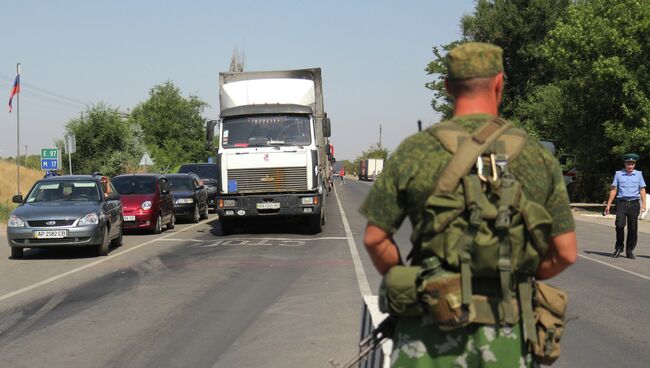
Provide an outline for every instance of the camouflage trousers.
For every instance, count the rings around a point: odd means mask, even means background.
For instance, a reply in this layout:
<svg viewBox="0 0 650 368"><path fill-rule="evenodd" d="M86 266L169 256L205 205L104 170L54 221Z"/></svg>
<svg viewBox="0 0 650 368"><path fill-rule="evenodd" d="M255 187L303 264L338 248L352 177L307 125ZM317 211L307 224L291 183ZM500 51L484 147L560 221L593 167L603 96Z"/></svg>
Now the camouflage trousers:
<svg viewBox="0 0 650 368"><path fill-rule="evenodd" d="M468 368L473 367L490 368L494 367L505 368L522 368L537 367L528 351L523 336L523 330L521 323L515 326L507 327L492 325L472 325L447 332L443 332L433 325L420 318L403 318L398 322L393 339L393 351L391 355L391 368L424 368L451 367Z"/></svg>

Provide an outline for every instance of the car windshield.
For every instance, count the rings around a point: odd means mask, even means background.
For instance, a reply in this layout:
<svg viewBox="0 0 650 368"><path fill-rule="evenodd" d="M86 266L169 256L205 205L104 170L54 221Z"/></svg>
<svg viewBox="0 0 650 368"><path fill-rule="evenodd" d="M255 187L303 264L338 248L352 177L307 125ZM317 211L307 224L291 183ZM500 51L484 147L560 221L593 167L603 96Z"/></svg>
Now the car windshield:
<svg viewBox="0 0 650 368"><path fill-rule="evenodd" d="M155 193L156 183L154 177L132 176L125 176L123 177L117 177L111 180L118 193L122 195L137 194L151 194Z"/></svg>
<svg viewBox="0 0 650 368"><path fill-rule="evenodd" d="M192 179L189 177L168 177L172 192L178 191L182 191L193 190Z"/></svg>
<svg viewBox="0 0 650 368"><path fill-rule="evenodd" d="M26 203L41 202L76 201L91 201L98 202L100 197L99 190L96 181L81 181L64 180L60 181L50 181L38 182L31 191L26 199Z"/></svg>
<svg viewBox="0 0 650 368"><path fill-rule="evenodd" d="M240 117L224 120L223 124L222 141L222 146L227 148L244 147L309 145L311 143L310 124L310 120L307 116L293 115L260 115L248 117Z"/></svg>
<svg viewBox="0 0 650 368"><path fill-rule="evenodd" d="M218 170L216 165L184 165L179 169L179 173L193 173L197 175L203 179L217 179Z"/></svg>

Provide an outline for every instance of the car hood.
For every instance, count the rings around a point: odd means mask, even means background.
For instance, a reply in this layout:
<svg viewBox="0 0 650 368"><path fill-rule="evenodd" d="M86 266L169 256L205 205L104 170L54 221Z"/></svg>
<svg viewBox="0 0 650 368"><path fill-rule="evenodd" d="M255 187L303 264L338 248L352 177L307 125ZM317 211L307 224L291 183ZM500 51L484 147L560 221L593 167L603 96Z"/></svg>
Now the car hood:
<svg viewBox="0 0 650 368"><path fill-rule="evenodd" d="M175 199L182 198L190 198L194 196L194 192L193 191L181 190L179 191L173 191L173 196Z"/></svg>
<svg viewBox="0 0 650 368"><path fill-rule="evenodd" d="M120 198L122 206L125 210L130 209L136 209L140 208L142 203L146 201L151 201L153 206L155 194L131 194L129 195L121 195Z"/></svg>
<svg viewBox="0 0 650 368"><path fill-rule="evenodd" d="M24 220L29 221L41 220L62 219L71 220L76 219L91 212L99 212L100 203L96 202L85 202L64 201L60 202L44 202L26 203L14 209L13 214Z"/></svg>

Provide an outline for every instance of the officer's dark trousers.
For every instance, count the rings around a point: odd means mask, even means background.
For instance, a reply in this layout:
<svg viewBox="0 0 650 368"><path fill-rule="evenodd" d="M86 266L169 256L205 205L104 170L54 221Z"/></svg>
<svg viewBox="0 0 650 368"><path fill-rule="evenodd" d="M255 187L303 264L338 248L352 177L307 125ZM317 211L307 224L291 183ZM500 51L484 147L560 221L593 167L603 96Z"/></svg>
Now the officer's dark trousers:
<svg viewBox="0 0 650 368"><path fill-rule="evenodd" d="M623 251L624 247L624 230L627 221L628 231L627 240L625 249L628 254L633 252L637 242L637 224L640 211L640 200L632 201L618 200L617 205L615 227L616 225L616 242L615 249Z"/></svg>

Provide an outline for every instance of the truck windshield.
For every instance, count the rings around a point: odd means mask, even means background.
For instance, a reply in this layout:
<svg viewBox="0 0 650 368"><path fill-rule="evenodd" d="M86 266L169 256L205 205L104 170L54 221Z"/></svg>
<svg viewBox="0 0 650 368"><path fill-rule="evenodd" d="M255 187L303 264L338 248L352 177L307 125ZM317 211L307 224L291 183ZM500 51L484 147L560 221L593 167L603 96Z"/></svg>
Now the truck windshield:
<svg viewBox="0 0 650 368"><path fill-rule="evenodd" d="M223 125L222 142L222 146L227 148L240 147L283 146L309 145L311 143L310 124L310 120L308 116L290 115L257 115L248 117L240 117L224 120Z"/></svg>

